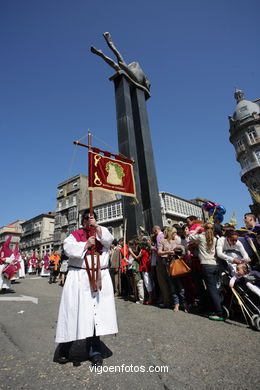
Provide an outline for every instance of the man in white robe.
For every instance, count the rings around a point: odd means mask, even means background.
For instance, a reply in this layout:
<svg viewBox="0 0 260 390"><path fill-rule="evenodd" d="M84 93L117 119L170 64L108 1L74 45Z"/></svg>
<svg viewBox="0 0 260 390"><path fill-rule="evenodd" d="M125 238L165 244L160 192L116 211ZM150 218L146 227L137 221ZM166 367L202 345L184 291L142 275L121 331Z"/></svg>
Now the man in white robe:
<svg viewBox="0 0 260 390"><path fill-rule="evenodd" d="M19 259L20 265L19 274L19 278L25 278L25 269L24 260L22 256L20 255Z"/></svg>
<svg viewBox="0 0 260 390"><path fill-rule="evenodd" d="M0 251L0 291L4 289L5 290L10 290L11 288L11 280L6 279L3 274L4 268L14 260L14 256L13 252L9 247L9 245L11 241L12 235L10 235L5 242L2 247Z"/></svg>
<svg viewBox="0 0 260 390"><path fill-rule="evenodd" d="M113 287L108 267L109 257L109 248L114 238L106 228L97 225L95 216L91 216L89 210L86 210L83 215L82 220L83 229L74 232L66 238L63 245L65 253L69 258L68 272L61 299L56 334L56 343L62 343L61 347L66 346L66 343L87 338L90 346L89 357L93 365L102 365L101 348L99 336L110 334L114 334L118 332ZM89 268L91 269L91 249L95 244L95 250L100 252L100 270L102 287L95 292L91 286L84 258L86 256ZM62 347L59 363L66 363L68 360L66 356L62 356ZM95 269L98 268L97 256L95 256ZM95 235L92 235L91 228L95 230Z"/></svg>

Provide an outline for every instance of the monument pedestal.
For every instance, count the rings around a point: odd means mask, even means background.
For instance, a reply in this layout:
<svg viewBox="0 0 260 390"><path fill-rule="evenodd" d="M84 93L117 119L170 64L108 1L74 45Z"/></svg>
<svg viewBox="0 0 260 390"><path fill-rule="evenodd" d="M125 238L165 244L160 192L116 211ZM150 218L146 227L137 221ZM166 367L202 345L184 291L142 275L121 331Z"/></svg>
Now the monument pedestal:
<svg viewBox="0 0 260 390"><path fill-rule="evenodd" d="M131 95L129 83L125 77L119 76L114 79L116 103L117 126L118 134L119 153L136 161L133 165L136 189L136 197L139 203L136 204L135 200L130 197L123 197L123 215L127 220L127 240L131 239L139 235L139 227L144 226L144 222L141 198L141 192L139 176L139 169L137 157L137 153L135 139L135 134L133 117L131 99Z"/></svg>
<svg viewBox="0 0 260 390"><path fill-rule="evenodd" d="M118 136L119 152L130 158L135 160L134 167L134 172L135 176L137 204L133 201L133 198L123 197L123 208L124 218L127 218L127 239L130 239L139 234L139 226L144 227L146 231L150 233L154 225L162 226L161 207L155 168L153 152L147 113L146 106L146 98L145 91L136 87L129 80L121 71L109 79L114 81L115 90Z"/></svg>

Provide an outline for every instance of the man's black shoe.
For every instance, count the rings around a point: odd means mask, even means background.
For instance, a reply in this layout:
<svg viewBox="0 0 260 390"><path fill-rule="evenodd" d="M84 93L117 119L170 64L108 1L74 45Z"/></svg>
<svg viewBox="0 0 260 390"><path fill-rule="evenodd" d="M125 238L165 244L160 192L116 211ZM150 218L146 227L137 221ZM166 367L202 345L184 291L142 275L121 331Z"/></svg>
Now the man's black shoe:
<svg viewBox="0 0 260 390"><path fill-rule="evenodd" d="M102 354L97 354L90 358L91 363L92 361L92 366L97 366L95 367L102 366L103 366L103 359L101 355Z"/></svg>
<svg viewBox="0 0 260 390"><path fill-rule="evenodd" d="M60 364L64 364L68 363L69 359L68 361L67 357L63 356L60 356L57 360L58 363Z"/></svg>
<svg viewBox="0 0 260 390"><path fill-rule="evenodd" d="M73 364L74 367L78 367L82 365L81 364L79 361L74 361Z"/></svg>

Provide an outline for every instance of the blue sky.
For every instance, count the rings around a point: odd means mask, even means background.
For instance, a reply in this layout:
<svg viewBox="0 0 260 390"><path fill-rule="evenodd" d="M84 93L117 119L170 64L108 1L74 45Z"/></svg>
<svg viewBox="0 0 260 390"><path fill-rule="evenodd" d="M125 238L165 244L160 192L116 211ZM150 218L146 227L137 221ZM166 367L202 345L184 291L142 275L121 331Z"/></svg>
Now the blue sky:
<svg viewBox="0 0 260 390"><path fill-rule="evenodd" d="M111 146L111 151L118 152L114 92L113 84L108 80L114 71L98 57L89 52L92 44L112 57L101 33L108 31L127 62L139 61L150 81L152 97L147 103L158 179L159 189L189 199L200 196L222 204L227 208L226 223L234 210L237 214L238 224L242 225L242 216L252 202L246 187L240 180L240 165L236 162L234 148L229 142L229 128L228 117L235 110L234 86L243 89L246 99L253 100L260 98L259 79L259 20L260 2L255 0L184 1L167 0L123 1L44 0L2 0L0 7L1 62L0 81L1 175L2 189L0 195L0 227L17 219L28 219L42 213L55 210L57 184L78 173L87 174L87 154L85 149L79 147L74 154L73 140L81 139L90 128L94 136ZM93 137L93 142L98 147L105 146Z"/></svg>

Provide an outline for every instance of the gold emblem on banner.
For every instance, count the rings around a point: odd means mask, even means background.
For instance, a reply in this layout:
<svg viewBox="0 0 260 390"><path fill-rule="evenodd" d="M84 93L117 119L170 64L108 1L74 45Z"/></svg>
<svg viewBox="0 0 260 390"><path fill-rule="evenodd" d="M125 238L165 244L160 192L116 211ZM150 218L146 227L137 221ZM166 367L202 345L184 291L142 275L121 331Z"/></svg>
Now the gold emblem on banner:
<svg viewBox="0 0 260 390"><path fill-rule="evenodd" d="M94 183L95 185L100 186L102 185L102 182L98 176L97 172L95 172L95 176Z"/></svg>
<svg viewBox="0 0 260 390"><path fill-rule="evenodd" d="M123 167L119 164L118 163L109 161L106 165L106 168L105 168L108 173L107 179L107 183L114 185L124 186L123 185L123 180L122 180L125 175Z"/></svg>

